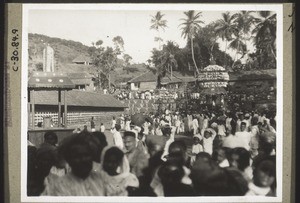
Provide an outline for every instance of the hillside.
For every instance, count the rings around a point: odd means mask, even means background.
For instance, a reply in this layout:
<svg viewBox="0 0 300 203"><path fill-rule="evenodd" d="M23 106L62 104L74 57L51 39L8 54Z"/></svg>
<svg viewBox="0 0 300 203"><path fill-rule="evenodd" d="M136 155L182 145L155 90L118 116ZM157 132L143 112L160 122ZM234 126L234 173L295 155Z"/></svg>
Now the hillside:
<svg viewBox="0 0 300 203"><path fill-rule="evenodd" d="M43 51L45 44L49 44L53 48L54 52L55 62L55 67L56 71L65 72L76 72L95 73L95 68L91 65L80 65L72 63L73 60L80 55L86 56L90 55L88 53L89 47L79 42L57 38L54 38L39 34L35 34L29 33L28 38L29 43L28 52L29 56L28 67L29 72L41 70L43 61ZM121 67L116 67L115 71L111 74L111 78L114 83L125 82L138 75L147 71L145 64L132 64L126 71ZM121 58L118 63L120 64L123 62Z"/></svg>

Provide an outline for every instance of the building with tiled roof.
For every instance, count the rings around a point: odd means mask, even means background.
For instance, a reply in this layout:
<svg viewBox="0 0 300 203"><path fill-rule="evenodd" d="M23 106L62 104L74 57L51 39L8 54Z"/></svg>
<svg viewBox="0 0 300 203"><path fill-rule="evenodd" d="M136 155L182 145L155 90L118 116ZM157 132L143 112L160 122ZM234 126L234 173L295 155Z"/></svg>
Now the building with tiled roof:
<svg viewBox="0 0 300 203"><path fill-rule="evenodd" d="M88 56L83 55L79 55L81 56L76 57L72 62L76 64L77 64L92 65L93 63L92 59Z"/></svg>
<svg viewBox="0 0 300 203"><path fill-rule="evenodd" d="M147 72L142 74L128 81L129 85L130 83L131 90L148 90L155 89L157 84L157 75L152 72L153 71L149 71ZM161 84L164 85L168 86L172 86L184 83L195 82L196 80L196 78L192 76L184 75L179 72L174 71L172 74L172 76L169 74L161 79Z"/></svg>
<svg viewBox="0 0 300 203"><path fill-rule="evenodd" d="M89 91L93 91L94 89L94 83L92 79L93 79L92 75L88 73L82 72L75 72L77 73L69 72L71 73L66 73L67 75L70 79L75 85L75 89L83 89Z"/></svg>
<svg viewBox="0 0 300 203"><path fill-rule="evenodd" d="M126 105L122 103L111 95L107 94L105 95L100 93L84 91L80 90L69 90L61 93L61 103L64 104L66 97L67 111L67 126L72 128L73 127L79 127L85 125L90 121L91 117L94 117L94 120L97 125L101 122L108 124L113 116L118 117L124 112L127 107ZM58 91L34 91L35 113L35 119L34 117L35 126L39 126L39 123L43 123L45 117L50 117L54 124L57 125L58 121L58 114L57 110L58 106ZM63 118L64 112L64 105L60 116Z"/></svg>
<svg viewBox="0 0 300 203"><path fill-rule="evenodd" d="M85 108L106 109L104 108L111 109L117 109L122 110L127 107L111 95L92 92L75 90L71 90L66 92L66 101L68 105L68 108L72 109L73 107L76 108ZM35 105L40 106L57 106L57 99L58 95L57 91L36 91L35 94ZM64 92L62 92L62 103L64 103Z"/></svg>

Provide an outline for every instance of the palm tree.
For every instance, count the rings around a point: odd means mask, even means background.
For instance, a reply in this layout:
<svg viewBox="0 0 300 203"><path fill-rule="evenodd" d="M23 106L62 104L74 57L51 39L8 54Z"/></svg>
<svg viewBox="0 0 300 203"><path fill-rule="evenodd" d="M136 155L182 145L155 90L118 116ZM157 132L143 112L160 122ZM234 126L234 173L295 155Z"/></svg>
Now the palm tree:
<svg viewBox="0 0 300 203"><path fill-rule="evenodd" d="M237 55L239 54L243 55L240 58L240 59L244 57L244 56L247 52L247 42L248 36L254 22L254 17L251 15L252 11L242 11L233 15L234 21L233 33L235 37L231 42L230 41L229 47L236 50L236 52L233 64L232 63L232 68L233 68L237 60Z"/></svg>
<svg viewBox="0 0 300 203"><path fill-rule="evenodd" d="M202 12L195 13L195 11L194 10L190 10L186 12L183 13L186 15L186 19L180 19L184 21L184 22L179 25L182 26L182 36L189 39L191 44L192 57L197 73L199 73L199 69L198 68L195 60L194 51L193 40L197 32L201 27L200 28L200 24L203 24L204 22L198 19L201 17Z"/></svg>
<svg viewBox="0 0 300 203"><path fill-rule="evenodd" d="M150 29L153 29L157 31L159 36L155 37L155 41L158 41L159 45L159 49L161 49L161 45L162 39L160 36L160 29L165 30L165 29L167 26L167 20L162 19L164 15L163 13L162 15L160 11L158 11L155 16L152 16Z"/></svg>
<svg viewBox="0 0 300 203"><path fill-rule="evenodd" d="M233 64L232 65L232 69L237 61L237 57L239 53L240 54L242 55L241 58L244 56L247 51L247 47L245 43L244 43L242 39L243 39L239 33L237 33L236 37L230 42L229 46L231 49L235 49L236 51L236 52Z"/></svg>
<svg viewBox="0 0 300 203"><path fill-rule="evenodd" d="M233 15L235 19L234 22L237 23L237 27L240 32L242 33L239 33L243 36L244 44L248 44L245 42L249 39L250 39L248 36L253 26L254 22L254 17L250 14L254 12L252 11L242 11L238 13Z"/></svg>
<svg viewBox="0 0 300 203"><path fill-rule="evenodd" d="M218 36L224 41L225 41L225 48L224 55L225 65L227 65L226 59L227 45L228 41L230 41L234 38L232 36L235 31L236 31L237 27L236 23L234 22L235 18L235 16L230 14L229 12L225 12L227 13L222 13L222 16L223 18L216 21L215 31Z"/></svg>
<svg viewBox="0 0 300 203"><path fill-rule="evenodd" d="M259 17L254 19L255 24L255 28L253 29L252 34L255 34L254 38L254 42L258 49L267 49L268 52L269 50L275 59L276 59L275 51L276 47L276 25L277 21L276 18L276 14L277 13L273 14L269 11L259 11L258 13Z"/></svg>

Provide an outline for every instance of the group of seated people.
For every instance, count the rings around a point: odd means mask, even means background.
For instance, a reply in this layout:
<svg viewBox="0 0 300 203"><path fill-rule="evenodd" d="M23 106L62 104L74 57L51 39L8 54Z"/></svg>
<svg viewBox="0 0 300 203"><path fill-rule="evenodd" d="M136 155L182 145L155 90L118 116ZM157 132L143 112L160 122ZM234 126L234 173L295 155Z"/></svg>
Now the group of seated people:
<svg viewBox="0 0 300 203"><path fill-rule="evenodd" d="M249 195L276 196L276 160L274 140L274 133L266 132L259 137L259 144L258 153L253 157L249 151L242 147L231 148L220 145L214 145L213 152L209 153L201 150L191 155L189 145L185 140L174 139L170 125L162 129L163 136L150 135L145 137L142 129L138 132L132 131L122 132L123 148L107 142L105 133L99 132L92 132L84 131L70 135L58 143L58 136L51 130L44 135L44 143L37 147L28 141L28 161L27 196L153 196L240 196ZM195 139L192 148L200 144L203 137L199 135L199 140ZM205 139L210 136L210 131L204 131Z"/></svg>

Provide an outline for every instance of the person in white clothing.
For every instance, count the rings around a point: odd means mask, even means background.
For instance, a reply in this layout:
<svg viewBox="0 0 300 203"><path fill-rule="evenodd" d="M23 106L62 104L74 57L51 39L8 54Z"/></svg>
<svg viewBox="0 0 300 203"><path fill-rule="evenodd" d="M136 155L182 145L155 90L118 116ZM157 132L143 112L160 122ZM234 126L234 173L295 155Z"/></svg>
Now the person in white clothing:
<svg viewBox="0 0 300 203"><path fill-rule="evenodd" d="M167 161L167 158L166 158L169 153L169 148L170 144L174 142L175 141L174 137L174 133L173 135L172 130L170 126L166 125L163 129L163 136L167 137L168 139L165 144L164 150L162 155L161 158L163 161Z"/></svg>
<svg viewBox="0 0 300 203"><path fill-rule="evenodd" d="M218 164L221 168L229 167L230 165L228 160L226 156L226 152L225 148L222 148L222 147L214 151L212 158L213 156L213 158Z"/></svg>
<svg viewBox="0 0 300 203"><path fill-rule="evenodd" d="M192 154L191 159L191 163L189 164L193 165L193 164L196 160L196 155L200 153L201 152L203 152L203 147L201 143L202 137L200 134L197 134L193 136Z"/></svg>
<svg viewBox="0 0 300 203"><path fill-rule="evenodd" d="M111 127L112 129L115 128L116 122L115 117L113 115L112 124L111 122Z"/></svg>
<svg viewBox="0 0 300 203"><path fill-rule="evenodd" d="M179 118L177 117L175 120L175 121L176 134L179 134L180 132L180 128L181 122Z"/></svg>
<svg viewBox="0 0 300 203"><path fill-rule="evenodd" d="M100 128L100 132L104 133L105 131L105 127L103 123L101 123Z"/></svg>
<svg viewBox="0 0 300 203"><path fill-rule="evenodd" d="M211 155L212 155L213 151L213 140L214 140L216 136L216 132L212 128L208 128L204 130L203 130L201 134L203 135L203 151Z"/></svg>
<svg viewBox="0 0 300 203"><path fill-rule="evenodd" d="M275 181L276 181L276 165L273 161L269 160L264 160L259 163L259 165L254 169L253 176L253 181L248 184L249 191L246 194L246 196L276 196L276 194L275 190L277 190L272 187L273 186Z"/></svg>
<svg viewBox="0 0 300 203"><path fill-rule="evenodd" d="M113 137L114 145L118 147L122 150L124 147L123 139L119 131L121 128L121 127L118 123L117 125L116 123L115 128L113 131Z"/></svg>
<svg viewBox="0 0 300 203"><path fill-rule="evenodd" d="M208 116L206 115L204 115L203 125L201 130L206 130L204 129L208 128L208 121L209 123Z"/></svg>
<svg viewBox="0 0 300 203"><path fill-rule="evenodd" d="M241 125L240 132L236 132L235 135L236 139L238 139L242 142L240 143L244 143L243 146L246 150L250 150L250 143L252 135L251 133L246 131L246 126L248 125L244 122L241 122Z"/></svg>
<svg viewBox="0 0 300 203"><path fill-rule="evenodd" d="M198 120L194 115L193 118L192 123L193 135L196 135L198 131L199 125Z"/></svg>
<svg viewBox="0 0 300 203"><path fill-rule="evenodd" d="M126 118L125 125L125 131L130 131L130 127L131 121L130 119Z"/></svg>

